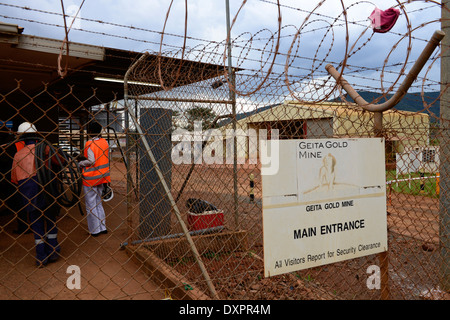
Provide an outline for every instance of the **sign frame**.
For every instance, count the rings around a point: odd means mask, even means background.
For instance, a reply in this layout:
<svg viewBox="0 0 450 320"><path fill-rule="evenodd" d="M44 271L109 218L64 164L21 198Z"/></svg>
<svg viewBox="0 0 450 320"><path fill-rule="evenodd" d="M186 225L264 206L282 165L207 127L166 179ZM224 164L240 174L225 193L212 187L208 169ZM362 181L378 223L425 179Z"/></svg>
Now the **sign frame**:
<svg viewBox="0 0 450 320"><path fill-rule="evenodd" d="M262 175L263 214L264 275L267 277L338 262L387 251L387 229L385 163L385 138L347 138L343 139L315 139L279 140L279 168L276 174Z"/></svg>

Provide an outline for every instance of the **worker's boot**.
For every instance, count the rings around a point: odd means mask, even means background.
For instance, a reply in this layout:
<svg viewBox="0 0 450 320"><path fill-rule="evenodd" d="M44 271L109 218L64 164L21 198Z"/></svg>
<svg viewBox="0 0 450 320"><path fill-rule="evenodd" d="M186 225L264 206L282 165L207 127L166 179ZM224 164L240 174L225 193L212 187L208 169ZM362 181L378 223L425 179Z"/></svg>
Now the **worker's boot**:
<svg viewBox="0 0 450 320"><path fill-rule="evenodd" d="M41 239L37 239L35 240L36 256L36 265L39 267L44 267L48 262L48 256L46 250L44 241Z"/></svg>
<svg viewBox="0 0 450 320"><path fill-rule="evenodd" d="M56 261L59 257L60 250L60 246L57 239L57 233L53 233L55 234L48 234L47 237L46 244L45 242L46 247L46 251L48 258L48 262L52 262Z"/></svg>
<svg viewBox="0 0 450 320"><path fill-rule="evenodd" d="M31 228L34 234L35 245L36 253L36 265L39 267L43 267L48 263L45 240L45 231L44 222L41 212L37 210L34 210L29 213L31 225Z"/></svg>

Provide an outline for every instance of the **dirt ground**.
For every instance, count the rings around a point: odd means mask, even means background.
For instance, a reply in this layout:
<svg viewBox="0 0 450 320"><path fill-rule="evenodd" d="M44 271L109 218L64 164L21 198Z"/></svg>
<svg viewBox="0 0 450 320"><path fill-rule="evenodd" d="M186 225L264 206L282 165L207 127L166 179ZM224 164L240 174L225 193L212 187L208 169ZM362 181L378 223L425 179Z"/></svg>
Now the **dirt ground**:
<svg viewBox="0 0 450 320"><path fill-rule="evenodd" d="M16 235L12 232L16 225L12 214L0 214L0 299L164 299L168 291L155 285L137 264L130 259L124 250L120 250L120 244L128 240L128 224L125 194L126 180L124 165L118 162L114 167L113 186L116 195L113 200L105 204L109 233L95 238L88 235L86 219L76 208L62 210L58 220L59 234L62 250L60 260L38 270L34 264L33 238L31 234ZM234 216L232 166L218 166L196 167L178 204L186 220L185 201L190 197L198 197L212 202L224 211L226 230L248 230L248 250L231 252L215 255L210 252L202 256L210 277L221 299L296 299L380 299L380 290L369 290L366 284L368 267L379 263L378 256L374 255L264 279L263 270L261 183L258 167L251 165L242 165L238 173L237 180L238 219ZM435 289L438 285L439 252L438 229L438 200L424 196L413 196L393 193L388 196L387 216L389 235L389 287L392 299L420 299L423 291ZM181 263L176 263L173 267L191 283L209 294L208 289L197 264L185 258ZM81 270L81 289L67 289L66 282L69 276L66 268L71 265L78 265ZM172 190L175 197L178 193L188 173L189 166L173 168ZM255 202L249 200L249 175L254 174L255 188ZM179 232L180 226L175 219L173 232Z"/></svg>
<svg viewBox="0 0 450 320"><path fill-rule="evenodd" d="M61 256L59 260L42 268L36 268L35 264L34 239L32 234L15 235L13 231L17 226L13 214L0 213L0 300L13 299L81 299L85 300L100 299L149 299L156 300L165 298L165 292L150 280L135 262L131 261L125 250L120 249L120 244L127 240L126 215L126 203L123 196L123 190L116 188L114 199L103 204L107 215L106 222L109 233L95 237L89 236L86 219L76 207L70 209L62 208L57 223L59 231L57 236L61 246ZM81 274L81 289L68 289L67 282L72 273L67 273L67 268L72 265L79 266ZM123 179L122 171L116 171L118 181Z"/></svg>
<svg viewBox="0 0 450 320"><path fill-rule="evenodd" d="M249 230L249 242L251 254L239 252L233 252L227 255L210 257L204 256L210 277L217 280L216 285L222 299L381 299L380 290L367 289L368 267L374 265L380 265L379 256L373 255L266 279L263 274L261 183L259 172L255 165L240 166L238 174L239 229ZM387 202L389 277L388 285L391 299L407 300L424 298L424 293L439 289L439 268L440 264L438 199L426 195L416 196L397 193L388 193ZM186 190L186 197L199 195L223 208L226 213L226 225L230 231L236 226L233 214L232 181L229 167L215 168L196 167L191 178L192 187ZM196 263L184 261L175 268L200 285L208 292ZM255 202L249 202L249 177L252 173L255 178Z"/></svg>
<svg viewBox="0 0 450 320"><path fill-rule="evenodd" d="M380 265L379 255L373 255L269 278L264 278L263 273L262 246L255 242L250 253L234 252L212 257L205 256L204 260L211 278L216 279L216 287L222 299L261 299L265 300L278 299L294 300L325 299L381 299L380 290L372 290L367 288L368 267L372 265ZM390 298L398 300L425 299L426 292L432 292L439 287L439 243L438 238L437 199L423 196L415 197L402 194L392 194L388 208L389 284ZM207 292L207 288L204 282L202 284L200 270L193 261L184 262L176 267L179 272L184 273L193 281L197 280L199 285ZM433 297L437 299L450 299L450 295L445 294Z"/></svg>

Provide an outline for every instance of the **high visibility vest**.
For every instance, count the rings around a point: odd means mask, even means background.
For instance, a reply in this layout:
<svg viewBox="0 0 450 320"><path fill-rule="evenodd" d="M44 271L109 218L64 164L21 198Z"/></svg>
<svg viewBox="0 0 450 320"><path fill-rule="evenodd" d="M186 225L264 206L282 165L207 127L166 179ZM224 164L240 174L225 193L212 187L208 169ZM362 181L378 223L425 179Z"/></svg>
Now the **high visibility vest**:
<svg viewBox="0 0 450 320"><path fill-rule="evenodd" d="M27 180L32 177L36 176L35 153L35 144L30 144L25 146L18 151L15 155L13 159L11 174L11 181L17 185L21 180Z"/></svg>
<svg viewBox="0 0 450 320"><path fill-rule="evenodd" d="M17 152L21 150L25 145L25 141L19 141L15 143L16 151Z"/></svg>
<svg viewBox="0 0 450 320"><path fill-rule="evenodd" d="M102 138L93 141L91 140L86 142L84 153L84 157L88 158L88 151L89 147L93 152L95 157L95 163L91 166L84 167L82 171L83 181L83 185L88 186L94 186L102 184L111 182L109 166L109 148L108 144L106 140Z"/></svg>
<svg viewBox="0 0 450 320"><path fill-rule="evenodd" d="M19 141L15 143L16 150L16 154L18 152L25 147L25 141ZM11 174L11 181L15 184L19 184L18 183L17 181L13 181L15 180ZM12 170L14 170L14 168L12 168L11 172L12 174Z"/></svg>

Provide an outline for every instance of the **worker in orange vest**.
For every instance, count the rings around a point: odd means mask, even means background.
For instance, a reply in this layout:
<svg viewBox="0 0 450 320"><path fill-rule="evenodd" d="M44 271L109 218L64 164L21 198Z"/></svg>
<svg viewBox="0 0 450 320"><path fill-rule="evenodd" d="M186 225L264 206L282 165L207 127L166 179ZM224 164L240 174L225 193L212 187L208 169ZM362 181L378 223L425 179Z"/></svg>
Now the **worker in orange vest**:
<svg viewBox="0 0 450 320"><path fill-rule="evenodd" d="M0 120L0 202L4 206L0 205L0 208L5 209L15 215L17 222L17 229L13 230L14 233L19 234L32 232L29 228L27 214L25 210L22 210L21 197L18 192L17 187L11 180L11 172L14 155L25 145L25 141L19 141L14 143L15 138L11 130L7 126L6 122Z"/></svg>
<svg viewBox="0 0 450 320"><path fill-rule="evenodd" d="M57 239L57 234L56 215L47 208L48 204L44 196L44 190L37 176L36 159L37 155L36 151L39 140L37 137L37 131L35 126L27 121L19 125L18 132L23 136L24 146L14 155L11 174L11 181L18 185L18 189L21 196L23 207L28 213L35 241L36 257L36 264L40 267L45 266L48 262L52 262L58 259L60 251L60 246ZM46 148L44 157L48 157L50 149Z"/></svg>
<svg viewBox="0 0 450 320"><path fill-rule="evenodd" d="M101 137L102 126L94 120L87 128L87 132L90 138L85 144L84 153L84 160L80 161L79 165L82 169L83 187L86 207L88 228L91 235L95 237L101 234L107 233L105 212L102 203L102 194L106 185L111 182L110 174L109 153L109 146L107 141Z"/></svg>

